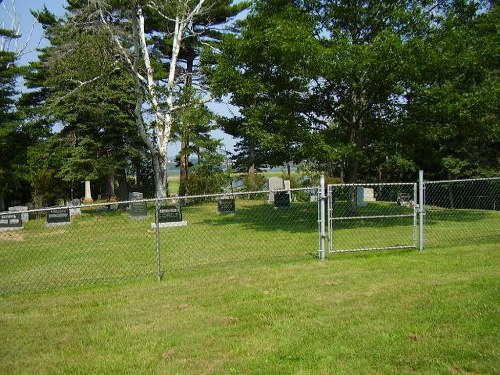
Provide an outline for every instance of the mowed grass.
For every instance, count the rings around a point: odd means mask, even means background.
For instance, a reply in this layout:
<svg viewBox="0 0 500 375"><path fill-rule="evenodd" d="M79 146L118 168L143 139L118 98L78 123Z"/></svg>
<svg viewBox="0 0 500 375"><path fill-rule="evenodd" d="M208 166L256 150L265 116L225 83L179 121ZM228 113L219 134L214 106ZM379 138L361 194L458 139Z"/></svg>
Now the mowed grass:
<svg viewBox="0 0 500 375"><path fill-rule="evenodd" d="M162 281L121 282L111 286L98 286L47 293L29 293L5 296L0 301L0 374L342 374L498 374L500 370L499 345L499 275L500 251L496 243L440 249L421 253L415 251L350 254L331 257L324 262L307 260L249 267L224 266L216 271L198 272L167 277Z"/></svg>
<svg viewBox="0 0 500 375"><path fill-rule="evenodd" d="M392 251L330 255L324 262L311 257L318 248L314 204L295 204L291 210L275 210L259 201L238 202L236 214L219 215L211 202L184 208L188 227L161 229L163 268L167 271L161 283L154 279L154 232L149 226L151 220L131 221L126 212L85 214L68 227L45 228L40 221L31 221L23 231L0 243L2 285L15 276L10 270L15 253L27 244L41 244L29 255L38 257L35 262L23 265L34 275L41 269L53 276L53 281L68 280L75 276L98 277L112 276L125 264L138 265L140 271L149 271L153 263L152 276L141 280L126 279L42 292L22 292L0 296L0 374L500 374L500 249L498 230L499 217L497 212L461 212L441 220L437 213L426 218L433 233L460 240L458 245L435 245L424 251ZM411 237L411 226L389 221L388 233L379 222L367 220L357 224L350 222L337 230L346 238L350 235L355 240L388 236L399 228ZM486 234L481 242L466 241L466 227L471 227L477 237Z"/></svg>

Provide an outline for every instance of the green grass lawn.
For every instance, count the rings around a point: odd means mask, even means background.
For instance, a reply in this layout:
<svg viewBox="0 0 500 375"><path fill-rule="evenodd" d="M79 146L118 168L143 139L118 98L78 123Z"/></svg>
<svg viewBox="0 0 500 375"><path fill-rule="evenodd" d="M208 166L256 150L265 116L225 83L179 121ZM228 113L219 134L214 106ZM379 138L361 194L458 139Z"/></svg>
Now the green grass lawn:
<svg viewBox="0 0 500 375"><path fill-rule="evenodd" d="M498 374L500 370L499 336L500 290L499 277L500 251L496 243L440 249L422 253L414 251L340 255L331 257L326 261L306 260L248 267L223 266L219 270L167 276L163 281L125 281L109 286L97 286L46 293L29 293L5 296L0 301L0 374L353 374Z"/></svg>
<svg viewBox="0 0 500 375"><path fill-rule="evenodd" d="M496 212L461 212L453 217L437 210L426 218L432 234L449 234L442 246L436 244L425 251L391 251L329 255L324 262L314 258L317 249L316 214L314 204L296 203L291 210L275 210L258 200L237 202L237 213L219 216L213 202L186 207L184 213L188 227L161 229L163 269L167 271L161 283L155 280L155 239L149 220L130 220L128 212L84 213L69 226L45 228L42 219L30 221L23 230L0 236L0 285L4 288L24 277L28 283L42 276L52 287L62 283L63 287L46 291L27 291L0 295L0 374L500 374L500 248ZM388 222L389 233L376 221L366 220L358 224L350 222L337 229L343 237L363 241L375 236L384 238L402 230L411 236L411 227L395 222ZM466 241L465 227L486 235L481 242ZM132 279L129 275L146 275L146 279ZM113 278L113 283L102 283L95 280ZM450 239L460 240L452 246ZM72 283L75 279L89 282Z"/></svg>

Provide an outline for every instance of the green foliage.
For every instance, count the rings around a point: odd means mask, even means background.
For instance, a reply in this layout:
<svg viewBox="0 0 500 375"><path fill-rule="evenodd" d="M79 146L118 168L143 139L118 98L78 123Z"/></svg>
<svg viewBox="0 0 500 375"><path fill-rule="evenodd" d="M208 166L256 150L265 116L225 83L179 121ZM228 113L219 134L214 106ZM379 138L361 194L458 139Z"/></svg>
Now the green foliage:
<svg viewBox="0 0 500 375"><path fill-rule="evenodd" d="M210 78L212 91L219 96L230 95L230 102L239 108L240 115L220 122L225 131L233 136L242 138L236 158L236 164L242 170L266 164L273 166L300 159L300 145L307 132L307 127L303 115L305 103L302 99L308 90L309 61L314 53L315 42L312 37L313 29L308 15L288 1L279 1L263 2L259 1L254 4L253 11L240 25L242 29L241 37L234 35L226 35L220 47L221 52L213 57L217 63L214 69L207 72Z"/></svg>
<svg viewBox="0 0 500 375"><path fill-rule="evenodd" d="M3 205L3 199L17 199L25 201L28 199L29 193L25 188L26 174L25 166L26 156L26 147L32 142L21 125L21 118L15 109L16 81L21 72L17 64L17 53L7 50L11 40L20 37L11 30L0 29L0 140L0 152L2 156L0 158L0 199L2 199L1 205Z"/></svg>
<svg viewBox="0 0 500 375"><path fill-rule="evenodd" d="M207 152L202 155L200 162L193 167L191 172L188 177L187 192L188 195L197 195L222 193L228 189L232 180L231 177L231 171L226 169L224 163L224 155L213 152Z"/></svg>
<svg viewBox="0 0 500 375"><path fill-rule="evenodd" d="M267 179L265 175L261 173L246 173L241 176L242 182L243 180L243 185L244 191L250 191L248 192L256 191L260 191L265 189L266 187Z"/></svg>
<svg viewBox="0 0 500 375"><path fill-rule="evenodd" d="M500 121L498 109L500 105L500 66L498 57L500 53L498 27L500 20L500 11L496 5L490 11L478 13L470 9L466 12L460 8L449 14L442 28L429 38L424 60L418 61L422 68L409 102L410 120L414 129L414 140L416 144L415 158L423 168L436 177L462 177L485 176L497 174L500 168Z"/></svg>

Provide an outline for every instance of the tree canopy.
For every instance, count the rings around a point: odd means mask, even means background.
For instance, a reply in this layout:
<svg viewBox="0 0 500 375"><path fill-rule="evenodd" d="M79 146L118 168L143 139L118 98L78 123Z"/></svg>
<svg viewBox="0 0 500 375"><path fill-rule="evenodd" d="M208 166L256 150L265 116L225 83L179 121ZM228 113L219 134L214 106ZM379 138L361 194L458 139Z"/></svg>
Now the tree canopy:
<svg viewBox="0 0 500 375"><path fill-rule="evenodd" d="M225 173L217 149L220 144L210 134L218 128L239 140L232 157L237 170L251 173L264 166L279 166L302 163L347 182L413 180L419 168L434 178L455 178L499 175L500 156L499 11L496 2L466 0L426 1L404 0L375 1L371 0L259 0L255 1L207 0L95 1L67 0L65 16L57 18L46 8L33 10L49 43L27 67L18 67L16 52L4 47L0 52L0 146L4 151L0 164L0 198L38 200L46 206L62 195L81 192L85 178L93 180L102 194L111 197L118 185L120 198L126 199L128 185L142 186L142 181L154 181L150 191L160 197L168 195L169 143L176 141L182 145L178 160L182 173L180 195L202 189L215 173ZM205 104L211 98L235 107L232 116L209 112ZM191 154L197 154L200 163L191 179L188 174ZM15 31L1 29L2 42L19 37ZM26 89L18 96L16 79L23 72Z"/></svg>

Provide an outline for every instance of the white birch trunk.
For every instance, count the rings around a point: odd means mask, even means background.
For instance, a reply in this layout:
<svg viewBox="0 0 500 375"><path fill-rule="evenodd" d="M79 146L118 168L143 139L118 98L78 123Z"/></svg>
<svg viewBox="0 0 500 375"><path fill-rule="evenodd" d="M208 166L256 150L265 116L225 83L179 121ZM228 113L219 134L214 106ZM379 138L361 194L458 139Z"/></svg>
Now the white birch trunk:
<svg viewBox="0 0 500 375"><path fill-rule="evenodd" d="M158 91L160 85L155 79L149 51L147 45L145 26L145 22L142 5L135 1L131 1L134 50L133 59L129 59L129 51L123 47L118 37L114 35L115 41L121 54L129 66L134 77L136 100L135 116L139 134L151 152L155 180L156 196L161 199L168 195L168 144L171 139L172 126L175 118L175 94L178 83L177 70L178 57L187 27L194 17L200 14L205 0L199 0L195 6L190 9L188 0L177 0L177 13L175 17L175 28L172 38L173 38L169 74L166 87L166 95L162 101ZM158 11L161 16L171 21L168 17L161 12L161 3L168 0L148 1L147 6ZM145 115L147 108L152 116L152 121L147 122ZM140 69L141 65L145 70L145 77L141 74ZM104 22L106 17L101 17Z"/></svg>

